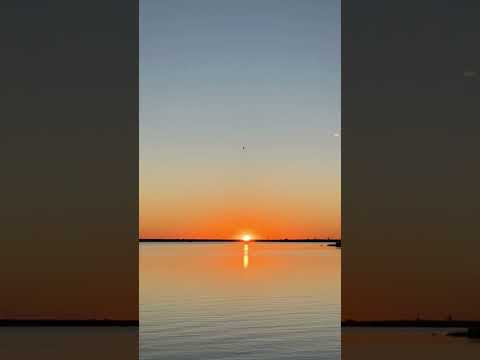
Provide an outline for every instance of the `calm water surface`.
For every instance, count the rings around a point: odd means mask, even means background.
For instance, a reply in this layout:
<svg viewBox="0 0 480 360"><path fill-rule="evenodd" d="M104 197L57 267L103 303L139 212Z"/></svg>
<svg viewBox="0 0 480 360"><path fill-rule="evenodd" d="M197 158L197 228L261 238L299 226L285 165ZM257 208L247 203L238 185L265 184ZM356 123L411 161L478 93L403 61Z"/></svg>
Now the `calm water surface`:
<svg viewBox="0 0 480 360"><path fill-rule="evenodd" d="M345 328L342 332L342 360L349 360L365 359L374 360L382 360L386 359L393 360L426 359L445 360L450 359L469 360L480 359L480 340L474 339L452 337L445 335L448 333L466 329L440 328Z"/></svg>
<svg viewBox="0 0 480 360"><path fill-rule="evenodd" d="M0 360L24 360L37 359L60 360L104 360L108 359L123 360L129 360L138 358L138 327L127 328L107 327L103 328L93 327L0 327Z"/></svg>
<svg viewBox="0 0 480 360"><path fill-rule="evenodd" d="M340 250L320 244L263 244L251 242L247 245L242 243L202 244L179 243L161 244L140 244L140 359L193 359L197 360L232 359L293 359L340 359Z"/></svg>

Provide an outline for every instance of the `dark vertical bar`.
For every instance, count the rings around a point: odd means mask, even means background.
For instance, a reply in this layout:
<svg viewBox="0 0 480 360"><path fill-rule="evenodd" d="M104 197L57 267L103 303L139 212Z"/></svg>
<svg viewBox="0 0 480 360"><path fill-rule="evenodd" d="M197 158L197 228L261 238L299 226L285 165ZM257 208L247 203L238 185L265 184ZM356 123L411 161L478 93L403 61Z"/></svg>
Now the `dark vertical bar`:
<svg viewBox="0 0 480 360"><path fill-rule="evenodd" d="M0 280L1 286L0 319L85 319L138 320L138 1L9 1L3 2L0 18L1 68L0 145L1 169L0 224L2 243L0 254ZM131 344L133 350L138 346L135 333ZM108 354L107 349L98 353Z"/></svg>
<svg viewBox="0 0 480 360"><path fill-rule="evenodd" d="M478 187L480 180L479 106L480 84L480 51L477 45L479 30L479 7L474 1L441 1L397 2L344 0L342 4L342 314L343 320L428 319L480 319L478 282L480 278L477 235L480 194ZM342 352L345 359L355 359L358 348L344 340Z"/></svg>

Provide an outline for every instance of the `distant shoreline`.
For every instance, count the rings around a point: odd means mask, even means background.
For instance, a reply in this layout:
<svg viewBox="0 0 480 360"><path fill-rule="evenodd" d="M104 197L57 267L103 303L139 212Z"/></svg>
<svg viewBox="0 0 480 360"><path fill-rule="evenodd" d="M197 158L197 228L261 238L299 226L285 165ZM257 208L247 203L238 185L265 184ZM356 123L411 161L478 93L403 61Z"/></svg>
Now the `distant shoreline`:
<svg viewBox="0 0 480 360"><path fill-rule="evenodd" d="M139 239L139 242L146 242L144 243L153 242L181 242L185 243L202 242L210 242L208 243L217 242L246 242L238 239ZM274 239L270 240L264 239L257 240L251 240L248 242L269 242L284 243L282 242L291 243L331 243L340 244L342 240L336 239Z"/></svg>
<svg viewBox="0 0 480 360"><path fill-rule="evenodd" d="M480 327L480 321L476 320L423 320L389 320L367 321L360 321L350 320L342 321L341 326L344 327L392 327L435 328L473 328Z"/></svg>
<svg viewBox="0 0 480 360"><path fill-rule="evenodd" d="M81 320L67 319L63 320L57 319L0 319L0 327L139 327L139 320L112 320L108 319L102 320L91 319Z"/></svg>

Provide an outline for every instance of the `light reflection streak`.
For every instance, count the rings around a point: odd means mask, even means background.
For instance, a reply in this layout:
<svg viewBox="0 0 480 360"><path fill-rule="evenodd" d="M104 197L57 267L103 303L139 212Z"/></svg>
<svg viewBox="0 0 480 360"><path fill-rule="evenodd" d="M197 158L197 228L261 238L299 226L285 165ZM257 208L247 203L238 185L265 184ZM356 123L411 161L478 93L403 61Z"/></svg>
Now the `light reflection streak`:
<svg viewBox="0 0 480 360"><path fill-rule="evenodd" d="M244 244L243 251L243 268L246 269L248 268L249 264L249 255L248 251L249 249L248 244Z"/></svg>

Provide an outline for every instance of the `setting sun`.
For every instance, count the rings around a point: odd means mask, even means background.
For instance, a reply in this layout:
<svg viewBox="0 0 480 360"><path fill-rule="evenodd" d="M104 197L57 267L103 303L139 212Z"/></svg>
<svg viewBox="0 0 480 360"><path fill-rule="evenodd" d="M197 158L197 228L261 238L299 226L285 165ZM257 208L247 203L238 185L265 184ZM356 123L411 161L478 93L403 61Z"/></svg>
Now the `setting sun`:
<svg viewBox="0 0 480 360"><path fill-rule="evenodd" d="M247 242L251 240L251 236L247 234L245 235L243 235L242 240Z"/></svg>

